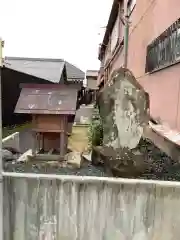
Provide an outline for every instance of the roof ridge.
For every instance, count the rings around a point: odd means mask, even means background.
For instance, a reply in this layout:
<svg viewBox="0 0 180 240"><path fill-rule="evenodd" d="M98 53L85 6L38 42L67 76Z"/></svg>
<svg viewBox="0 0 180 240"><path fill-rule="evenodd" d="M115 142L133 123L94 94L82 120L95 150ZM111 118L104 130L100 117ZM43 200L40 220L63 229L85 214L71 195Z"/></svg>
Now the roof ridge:
<svg viewBox="0 0 180 240"><path fill-rule="evenodd" d="M65 62L65 61L64 59L56 58L38 58L24 57L17 57L5 56L5 60L18 60L22 61L20 60L25 61L39 61L50 62L48 61L55 62Z"/></svg>
<svg viewBox="0 0 180 240"><path fill-rule="evenodd" d="M83 74L84 74L86 73L75 64L69 62L65 60L65 64L69 64L67 65L71 66L75 68Z"/></svg>

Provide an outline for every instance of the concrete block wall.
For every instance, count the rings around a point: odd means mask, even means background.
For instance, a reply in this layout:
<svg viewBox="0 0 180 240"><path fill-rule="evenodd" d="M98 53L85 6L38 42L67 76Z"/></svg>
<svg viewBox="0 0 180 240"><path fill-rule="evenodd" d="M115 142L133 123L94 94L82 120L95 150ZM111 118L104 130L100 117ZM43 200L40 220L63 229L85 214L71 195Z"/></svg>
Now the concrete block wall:
<svg viewBox="0 0 180 240"><path fill-rule="evenodd" d="M12 177L16 174L11 172L11 178L4 178L4 240L53 239L69 239L74 240L78 239L85 240L100 240L104 239L109 240L121 239L140 240L162 240L179 239L180 231L180 210L179 206L180 190L180 183L176 182L165 182L144 180L100 178L94 177L77 177L73 176L41 175L41 180L37 179L37 174L18 174L19 177ZM11 208L12 204L15 207Z"/></svg>

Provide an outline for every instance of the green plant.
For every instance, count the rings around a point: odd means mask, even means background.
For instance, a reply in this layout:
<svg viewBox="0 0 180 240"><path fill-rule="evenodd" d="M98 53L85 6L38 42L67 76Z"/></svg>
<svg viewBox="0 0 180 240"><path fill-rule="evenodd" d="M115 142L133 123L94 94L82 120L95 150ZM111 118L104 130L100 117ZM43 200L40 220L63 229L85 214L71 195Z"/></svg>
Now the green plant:
<svg viewBox="0 0 180 240"><path fill-rule="evenodd" d="M93 114L92 116L90 125L88 131L88 138L89 146L90 150L93 146L98 146L102 145L103 141L103 128L102 121L100 116L98 107L96 106L94 106Z"/></svg>

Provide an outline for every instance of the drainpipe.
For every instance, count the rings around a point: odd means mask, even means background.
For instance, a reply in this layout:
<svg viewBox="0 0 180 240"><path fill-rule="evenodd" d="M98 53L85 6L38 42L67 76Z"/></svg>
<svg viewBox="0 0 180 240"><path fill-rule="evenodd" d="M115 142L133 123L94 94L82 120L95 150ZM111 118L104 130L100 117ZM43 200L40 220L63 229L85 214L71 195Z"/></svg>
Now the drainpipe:
<svg viewBox="0 0 180 240"><path fill-rule="evenodd" d="M2 172L3 168L2 157L2 104L2 98L1 87L1 83L2 77L1 79L2 73L2 69L3 65L2 54L3 42L1 38L0 39L0 240L3 240L3 179Z"/></svg>
<svg viewBox="0 0 180 240"><path fill-rule="evenodd" d="M129 23L128 8L128 0L124 0L124 18L125 22L124 31L124 67L127 68L128 58L128 50L129 34Z"/></svg>

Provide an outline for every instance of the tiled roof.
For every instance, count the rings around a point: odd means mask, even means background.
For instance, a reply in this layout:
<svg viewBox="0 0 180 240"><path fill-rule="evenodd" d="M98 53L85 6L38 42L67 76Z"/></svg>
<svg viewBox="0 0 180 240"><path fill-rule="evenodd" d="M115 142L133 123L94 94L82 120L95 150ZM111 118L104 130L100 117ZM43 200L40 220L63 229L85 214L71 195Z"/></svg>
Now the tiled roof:
<svg viewBox="0 0 180 240"><path fill-rule="evenodd" d="M64 69L66 68L67 76L67 80L76 80L80 81L84 80L84 72L79 69L73 65L67 62L62 59L39 58L32 58L12 57L5 57L5 67L21 72L38 77L39 78L47 80L55 83L59 83Z"/></svg>
<svg viewBox="0 0 180 240"><path fill-rule="evenodd" d="M84 80L85 76L85 73L81 70L75 66L66 61L65 63L67 72L67 76L68 80L75 79Z"/></svg>

